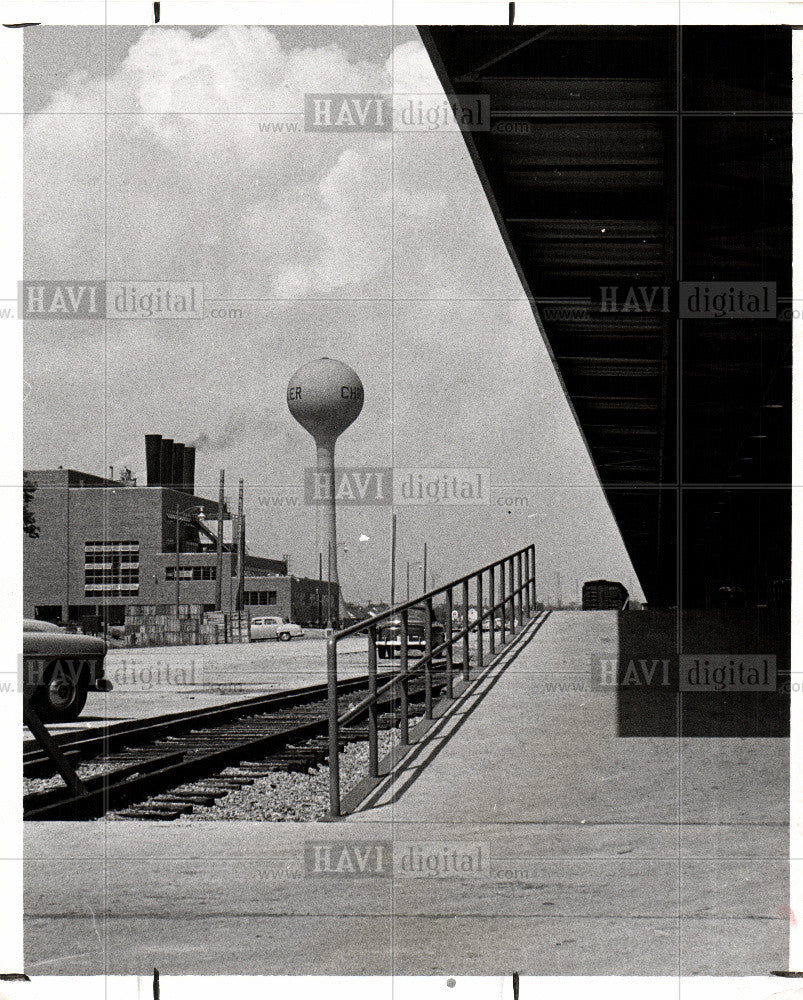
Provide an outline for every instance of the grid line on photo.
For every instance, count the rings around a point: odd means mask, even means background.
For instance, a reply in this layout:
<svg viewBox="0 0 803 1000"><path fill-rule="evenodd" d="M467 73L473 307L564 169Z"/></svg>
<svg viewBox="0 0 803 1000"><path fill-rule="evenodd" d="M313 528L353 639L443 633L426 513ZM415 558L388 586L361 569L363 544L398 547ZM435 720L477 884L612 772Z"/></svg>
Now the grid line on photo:
<svg viewBox="0 0 803 1000"><path fill-rule="evenodd" d="M676 325L676 443L674 480L662 479L654 484L624 484L621 488L632 492L655 491L674 500L676 528L676 606L678 610L675 632L675 655L683 653L683 568L683 498L684 494L724 488L737 492L751 489L756 484L702 483L685 484L683 474L683 357L682 320L678 319ZM675 817L659 824L646 820L633 826L661 825L674 832L674 850L638 857L638 862L655 861L677 864L675 911L669 917L675 922L677 934L677 973L679 994L684 967L683 935L690 918L683 913L684 865L689 862L721 862L721 857L704 853L689 855L682 833L695 825L706 826L705 822L696 823L684 819L682 808L687 761L683 754L684 732L683 720L684 696L680 691L676 697L676 800ZM391 371L391 464L396 465L398 432L395 409L397 354L397 321L396 304L400 302L529 302L535 308L541 299L527 295L517 298L480 298L420 299L396 296L396 161L396 132L390 137L391 187L390 219L391 223L391 292L387 298L351 299L330 299L302 296L297 299L213 299L208 301L285 302L388 301L393 304L390 321ZM674 111L660 112L650 116L674 120L676 131L676 158L675 193L677 226L676 245L677 281L683 278L682 235L683 213L683 122L685 118L716 117L719 112L686 112L683 107L681 4L679 0L675 53L676 63L676 106ZM397 787L405 783L404 771L390 776L390 839L393 846L405 841L399 829L417 825L428 828L447 821L410 819L400 814ZM113 823L102 819L104 852L103 893L104 897L103 928L104 973L106 980L114 972L109 968L110 866L115 859L110 853L110 833ZM599 861L614 862L624 868L634 860L614 854L589 857L544 855L518 856L512 852L498 859L505 862L538 861L547 865L570 861L582 867ZM395 982L397 953L397 920L411 915L399 905L396 880L391 878L389 920L390 971ZM109 358L110 324L104 319L104 459L108 459L110 430L109 417ZM108 271L108 121L113 114L104 107L102 114L104 118L104 278ZM601 489L598 482L586 484L505 483L498 487L513 490L551 491ZM281 490L302 490L298 484L265 482L249 484L249 488ZM108 102L108 17L104 29L104 104ZM500 674L508 677L529 672L514 658L500 670ZM774 862L780 859L774 853L764 857L729 855L728 861ZM395 83L393 66L395 22L390 25L392 96ZM541 825L575 826L575 821L543 819ZM785 827L783 823L745 823L732 826ZM563 676L574 671L559 671L540 670L543 677ZM493 820L498 827L515 827L516 820ZM108 508L104 508L105 537L110 527ZM786 485L761 485L761 489L786 490ZM579 919L576 915L559 914L557 920ZM152 856L137 861L165 861L163 857ZM628 919L646 920L654 917L635 915ZM194 857L182 858L176 856L166 860L199 860ZM104 699L110 709L113 701L106 692ZM222 857L203 859L210 862L232 859ZM247 860L265 861L271 858L257 856ZM593 825L606 826L606 821L596 821ZM332 917L358 914L332 913ZM536 916L535 911L518 916ZM233 115L249 114L245 112L229 112ZM756 116L746 113L742 117L751 118ZM367 909L361 916L371 916ZM778 117L784 112L771 112ZM609 825L622 825L612 820ZM592 916L584 912L583 919ZM212 490L215 484L206 484Z"/></svg>

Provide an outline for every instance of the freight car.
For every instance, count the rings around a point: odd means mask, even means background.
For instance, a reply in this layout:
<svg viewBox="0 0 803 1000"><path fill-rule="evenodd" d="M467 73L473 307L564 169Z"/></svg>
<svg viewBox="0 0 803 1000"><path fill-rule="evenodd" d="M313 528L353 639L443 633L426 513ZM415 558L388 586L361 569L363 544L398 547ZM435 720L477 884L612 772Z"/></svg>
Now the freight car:
<svg viewBox="0 0 803 1000"><path fill-rule="evenodd" d="M582 590L582 604L583 610L623 610L627 608L629 597L628 591L621 583L602 580L584 582Z"/></svg>

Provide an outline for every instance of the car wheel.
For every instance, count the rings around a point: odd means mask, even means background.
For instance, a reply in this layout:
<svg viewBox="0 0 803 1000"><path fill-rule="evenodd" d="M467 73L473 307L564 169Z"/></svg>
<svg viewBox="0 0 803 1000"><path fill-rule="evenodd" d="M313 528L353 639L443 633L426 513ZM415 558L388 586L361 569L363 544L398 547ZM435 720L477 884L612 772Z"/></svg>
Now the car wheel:
<svg viewBox="0 0 803 1000"><path fill-rule="evenodd" d="M42 684L38 686L30 701L42 721L57 722L67 722L76 720L86 704L88 693L88 680L85 668L81 668L77 662L69 660L55 660L46 668Z"/></svg>
<svg viewBox="0 0 803 1000"><path fill-rule="evenodd" d="M278 634L278 639L281 641L290 641L292 637L290 633L286 631L283 631Z"/></svg>

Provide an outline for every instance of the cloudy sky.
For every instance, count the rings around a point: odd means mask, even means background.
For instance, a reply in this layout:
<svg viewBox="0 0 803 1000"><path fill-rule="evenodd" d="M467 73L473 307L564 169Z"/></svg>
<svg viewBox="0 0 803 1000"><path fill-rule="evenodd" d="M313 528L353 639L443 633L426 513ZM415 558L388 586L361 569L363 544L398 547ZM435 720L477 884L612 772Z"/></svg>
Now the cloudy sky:
<svg viewBox="0 0 803 1000"><path fill-rule="evenodd" d="M313 574L317 567L315 510L301 503L303 468L314 463L313 442L286 411L285 392L289 377L303 363L326 354L355 367L365 386L364 412L338 442L338 465L489 467L495 488L488 507L399 508L399 563L420 564L424 540L437 583L535 541L543 588L550 596L561 573L565 598L576 597L576 581L604 575L638 590L629 560L459 132L450 131L320 134L302 130L305 92L441 94L440 85L414 28L108 28L41 28L26 34L25 275L27 279L101 278L203 282L207 310L237 307L242 318L188 321L25 322L26 369L25 462L28 468L68 466L96 473L125 464L144 482L144 433L197 443L197 493L216 496L218 470L225 467L233 496L237 477L245 477L249 549L263 555L291 554L291 571ZM387 598L390 509L363 507L340 511L341 577L346 598Z"/></svg>

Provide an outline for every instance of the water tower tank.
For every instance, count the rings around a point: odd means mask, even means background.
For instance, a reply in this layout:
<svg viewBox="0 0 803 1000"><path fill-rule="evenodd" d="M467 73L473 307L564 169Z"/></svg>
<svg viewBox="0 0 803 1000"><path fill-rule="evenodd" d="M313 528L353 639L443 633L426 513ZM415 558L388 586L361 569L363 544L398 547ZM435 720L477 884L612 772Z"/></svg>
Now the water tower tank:
<svg viewBox="0 0 803 1000"><path fill-rule="evenodd" d="M336 440L360 414L364 400L363 386L357 373L347 365L331 358L322 358L302 366L290 379L287 391L287 401L291 414L314 437L317 454L317 474L326 486L323 490L324 527L321 551L329 580L340 588L337 565L336 518L334 477L334 453ZM338 590L338 618L342 619L346 611L342 596Z"/></svg>

